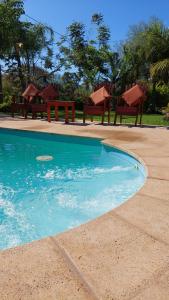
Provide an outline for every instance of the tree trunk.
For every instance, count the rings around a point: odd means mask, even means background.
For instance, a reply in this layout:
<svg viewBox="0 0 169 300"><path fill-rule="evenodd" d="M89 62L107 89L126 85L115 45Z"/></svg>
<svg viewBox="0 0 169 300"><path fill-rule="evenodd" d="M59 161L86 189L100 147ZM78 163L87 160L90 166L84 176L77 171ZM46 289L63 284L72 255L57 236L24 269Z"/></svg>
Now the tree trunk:
<svg viewBox="0 0 169 300"><path fill-rule="evenodd" d="M26 50L27 65L27 77L26 80L28 84L30 81L30 61L29 54Z"/></svg>
<svg viewBox="0 0 169 300"><path fill-rule="evenodd" d="M26 90L25 89L25 82L24 77L22 71L22 66L20 57L19 52L19 51L16 47L15 49L16 55L16 59L18 66L18 77L19 75L22 91Z"/></svg>

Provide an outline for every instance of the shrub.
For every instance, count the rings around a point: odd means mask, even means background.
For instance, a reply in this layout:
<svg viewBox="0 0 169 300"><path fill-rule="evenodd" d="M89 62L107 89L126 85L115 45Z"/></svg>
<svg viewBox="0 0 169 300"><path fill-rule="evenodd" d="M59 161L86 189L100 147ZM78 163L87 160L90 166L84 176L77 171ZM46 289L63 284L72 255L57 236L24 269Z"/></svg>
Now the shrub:
<svg viewBox="0 0 169 300"><path fill-rule="evenodd" d="M10 108L11 102L7 102L5 103L6 102L0 104L0 112L9 112L10 110Z"/></svg>
<svg viewBox="0 0 169 300"><path fill-rule="evenodd" d="M155 89L158 97L157 98L157 104L160 108L164 106L168 106L167 105L169 101L169 85L158 83L160 84L157 84Z"/></svg>

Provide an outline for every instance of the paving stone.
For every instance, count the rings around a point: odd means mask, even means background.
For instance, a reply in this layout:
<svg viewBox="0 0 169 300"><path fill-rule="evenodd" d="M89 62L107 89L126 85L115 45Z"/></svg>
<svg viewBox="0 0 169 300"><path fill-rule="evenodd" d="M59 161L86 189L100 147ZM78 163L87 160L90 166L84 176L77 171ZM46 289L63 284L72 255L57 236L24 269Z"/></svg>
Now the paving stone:
<svg viewBox="0 0 169 300"><path fill-rule="evenodd" d="M15 300L21 299L26 300L61 299L65 300L70 299L72 300L77 299L91 299L89 294L85 290L82 284L78 278L76 278L68 266L59 250L51 242L49 238L43 240L12 249L0 252L0 300Z"/></svg>
<svg viewBox="0 0 169 300"><path fill-rule="evenodd" d="M116 209L116 213L123 218L132 224L136 226L148 234L169 245L169 201L162 200L157 198L150 197L145 195L135 195L133 200L133 198L125 203Z"/></svg>
<svg viewBox="0 0 169 300"><path fill-rule="evenodd" d="M88 226L83 226L73 231L68 232L56 238L62 246L70 255L78 267L93 287L100 299L130 299L141 290L150 285L158 274L169 265L169 248L165 245L145 234L119 217L110 213L88 224Z"/></svg>

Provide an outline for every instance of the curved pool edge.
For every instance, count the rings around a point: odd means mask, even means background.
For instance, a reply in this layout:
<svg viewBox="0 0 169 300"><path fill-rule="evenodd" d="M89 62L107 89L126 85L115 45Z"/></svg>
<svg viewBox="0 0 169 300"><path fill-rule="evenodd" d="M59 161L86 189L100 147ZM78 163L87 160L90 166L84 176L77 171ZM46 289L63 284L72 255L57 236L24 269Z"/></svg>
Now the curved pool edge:
<svg viewBox="0 0 169 300"><path fill-rule="evenodd" d="M142 129L135 129L136 134L141 132L145 140L144 144L137 145L137 149L133 149L133 142L122 143L115 139L111 139L112 146L119 148L126 152L126 147L130 154L144 161L148 168L148 174L146 183L135 195L120 206L98 218L71 230L56 236L33 242L29 244L0 252L4 286L8 286L2 292L2 299L5 294L14 299L14 295L30 295L30 290L33 291L34 296L39 295L46 297L52 296L55 290L64 299L108 299L112 296L116 299L135 299L139 294L141 299L153 299L155 293L160 298L162 294L166 300L169 292L167 280L169 260L168 256L169 244L169 233L167 219L169 211L168 197L169 189L169 178L166 171L169 166L169 160L165 151L169 144L169 132L161 130L154 134L154 129L142 132ZM155 135L158 140L155 157L153 143ZM21 275L23 272L30 281L29 288ZM124 128L125 133L130 135L130 129ZM161 156L165 157L165 164L160 160ZM165 143L165 147L161 147L161 142ZM56 276L59 281L56 286ZM146 156L145 149L149 152ZM118 132L119 129L111 130Z"/></svg>
<svg viewBox="0 0 169 300"><path fill-rule="evenodd" d="M120 151L124 151L123 152L128 154L134 158L139 162L140 162L140 164L144 166L146 175L145 177L145 181L144 183L145 185L148 175L148 168L145 162L141 157L142 156L137 155L136 153L132 151L119 146L118 147L111 142L111 141L107 139L103 139L102 141L101 139L101 143L108 146L113 147L120 150ZM130 199L129 197L128 201Z"/></svg>
<svg viewBox="0 0 169 300"><path fill-rule="evenodd" d="M17 130L13 128L12 129L8 128L1 128L0 126L0 130L4 129L4 132L11 133L12 131L15 137L16 134L16 138L19 135L23 137L30 137L29 134L37 133L36 134L34 138L38 138L42 134L41 138L45 141L46 139L45 135L54 136L54 135L64 137L68 137L68 136L72 138L91 139L96 140L99 144L107 146L107 148L112 148L118 151L119 151L130 158L133 159L133 165L137 165L135 164L138 163L140 172L144 178L143 182L138 186L134 193L126 197L126 199L121 202L115 206L115 207L92 218L83 223L80 224L70 229L67 229L58 233L52 234L52 236L56 236L61 235L66 232L68 232L74 230L74 229L86 224L86 225L92 221L99 218L113 210L113 211L117 208L119 207L132 198L133 198L144 185L147 179L147 168L143 160L137 155L133 152L126 150L125 150L121 147L115 145L108 140L97 137L90 137L72 134L68 134L50 133L45 132L41 131L25 130L17 129ZM4 249L0 249L0 251L5 251L9 249L12 249L29 244L33 242L47 238L50 235L45 235L47 236L42 236L41 238L30 241L27 241L21 244L9 247ZM47 157L43 157L39 156L35 158L39 160ZM29 133L27 136L25 132ZM49 157L51 161L51 157L49 156ZM48 160L48 155L47 158Z"/></svg>

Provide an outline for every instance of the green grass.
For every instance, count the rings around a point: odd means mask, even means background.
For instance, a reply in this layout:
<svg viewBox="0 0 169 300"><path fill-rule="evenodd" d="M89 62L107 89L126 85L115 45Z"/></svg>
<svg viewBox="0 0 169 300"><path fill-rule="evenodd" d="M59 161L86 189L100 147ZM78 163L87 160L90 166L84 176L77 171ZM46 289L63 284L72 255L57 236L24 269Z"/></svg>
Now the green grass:
<svg viewBox="0 0 169 300"><path fill-rule="evenodd" d="M142 120L142 124L145 125L152 125L157 126L155 125L162 126L169 126L169 121L164 120L164 116L160 114L144 114ZM135 117L123 117L122 124L134 124L135 122ZM76 120L82 120L83 118L83 112L79 110L76 110ZM101 117L97 116L94 116L94 121L99 122L101 122ZM59 112L59 117L63 118L64 116L64 111L62 110L60 111ZM111 112L111 123L115 122L114 121L114 112ZM51 117L54 118L54 111L51 112ZM120 123L119 116L117 119L117 124ZM107 116L105 116L105 124L107 121ZM90 120L90 117L88 117L87 116L86 121Z"/></svg>
<svg viewBox="0 0 169 300"><path fill-rule="evenodd" d="M156 114L145 114L143 115L142 124L149 125L156 125L165 126L169 126L169 121L164 120L164 115Z"/></svg>
<svg viewBox="0 0 169 300"><path fill-rule="evenodd" d="M159 114L144 114L142 120L142 124L147 125L152 125L165 126L169 126L169 121L164 120L164 116ZM125 124L134 124L135 120L135 117L123 117L122 123ZM83 112L79 111L76 111L76 118L78 119L82 119L83 117ZM111 112L111 123L115 122L114 121L114 112ZM101 117L95 116L94 119L94 121L101 121ZM117 123L120 123L119 116L117 119ZM105 122L107 122L107 117L105 117ZM90 120L90 116L89 118L85 118L88 120Z"/></svg>

